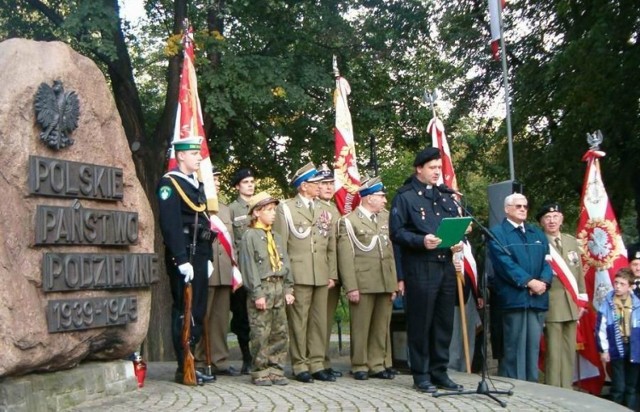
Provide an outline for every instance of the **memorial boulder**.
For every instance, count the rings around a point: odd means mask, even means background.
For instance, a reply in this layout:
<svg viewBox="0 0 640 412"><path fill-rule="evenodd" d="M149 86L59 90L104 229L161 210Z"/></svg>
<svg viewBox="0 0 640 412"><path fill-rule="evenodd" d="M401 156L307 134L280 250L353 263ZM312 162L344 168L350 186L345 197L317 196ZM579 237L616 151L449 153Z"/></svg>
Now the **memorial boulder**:
<svg viewBox="0 0 640 412"><path fill-rule="evenodd" d="M146 194L137 178L131 152L110 90L103 74L93 62L62 43L11 39L0 43L0 155L0 355L0 377L21 375L33 372L68 369L85 360L106 360L123 358L136 350L147 335L151 303L150 284L158 279L158 259L154 251L154 219Z"/></svg>

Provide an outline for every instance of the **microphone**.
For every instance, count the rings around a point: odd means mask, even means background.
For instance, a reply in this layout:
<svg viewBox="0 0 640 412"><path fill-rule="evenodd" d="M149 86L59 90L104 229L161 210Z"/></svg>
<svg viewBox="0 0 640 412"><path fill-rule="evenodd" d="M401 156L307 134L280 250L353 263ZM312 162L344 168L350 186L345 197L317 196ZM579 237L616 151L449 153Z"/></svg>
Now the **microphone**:
<svg viewBox="0 0 640 412"><path fill-rule="evenodd" d="M442 193L455 194L453 195L463 196L463 194L449 187L444 184L441 184L437 186L437 189Z"/></svg>

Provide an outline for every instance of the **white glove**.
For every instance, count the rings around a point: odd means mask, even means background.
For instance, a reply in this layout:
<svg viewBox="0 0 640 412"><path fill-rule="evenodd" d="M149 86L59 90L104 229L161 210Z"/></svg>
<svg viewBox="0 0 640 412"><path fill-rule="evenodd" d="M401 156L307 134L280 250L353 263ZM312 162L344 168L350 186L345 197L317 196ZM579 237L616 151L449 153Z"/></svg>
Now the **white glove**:
<svg viewBox="0 0 640 412"><path fill-rule="evenodd" d="M180 265L179 264L178 268L180 272L184 277L185 284L186 283L188 283L192 281L194 277L194 271L193 266L189 263L185 263Z"/></svg>
<svg viewBox="0 0 640 412"><path fill-rule="evenodd" d="M212 261L209 260L208 263L208 277L209 279L212 275L214 271L214 269Z"/></svg>

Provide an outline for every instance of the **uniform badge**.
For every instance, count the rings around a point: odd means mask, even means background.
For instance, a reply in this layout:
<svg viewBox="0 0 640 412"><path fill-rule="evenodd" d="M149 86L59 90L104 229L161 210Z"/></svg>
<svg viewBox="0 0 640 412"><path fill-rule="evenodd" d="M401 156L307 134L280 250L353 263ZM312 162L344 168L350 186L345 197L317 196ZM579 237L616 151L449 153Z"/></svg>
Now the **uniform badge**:
<svg viewBox="0 0 640 412"><path fill-rule="evenodd" d="M580 262L580 258L577 252L575 251L569 251L567 255L569 262L572 266L576 266Z"/></svg>
<svg viewBox="0 0 640 412"><path fill-rule="evenodd" d="M167 200L172 194L172 188L169 186L163 186L159 188L159 196L161 200Z"/></svg>

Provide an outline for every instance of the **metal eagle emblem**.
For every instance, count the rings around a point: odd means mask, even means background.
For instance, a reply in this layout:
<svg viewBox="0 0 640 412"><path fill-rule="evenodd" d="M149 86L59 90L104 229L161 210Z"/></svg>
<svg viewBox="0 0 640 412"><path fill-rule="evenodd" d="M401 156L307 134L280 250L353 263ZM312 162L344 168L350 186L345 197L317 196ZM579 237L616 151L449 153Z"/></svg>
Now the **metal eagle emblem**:
<svg viewBox="0 0 640 412"><path fill-rule="evenodd" d="M75 141L69 135L77 128L80 111L79 108L79 100L77 95L74 91L66 92L64 90L63 83L59 80L55 80L52 87L45 83L41 83L36 93L34 101L34 105L37 123L42 127L40 138L46 145L55 150L59 150L73 144Z"/></svg>

